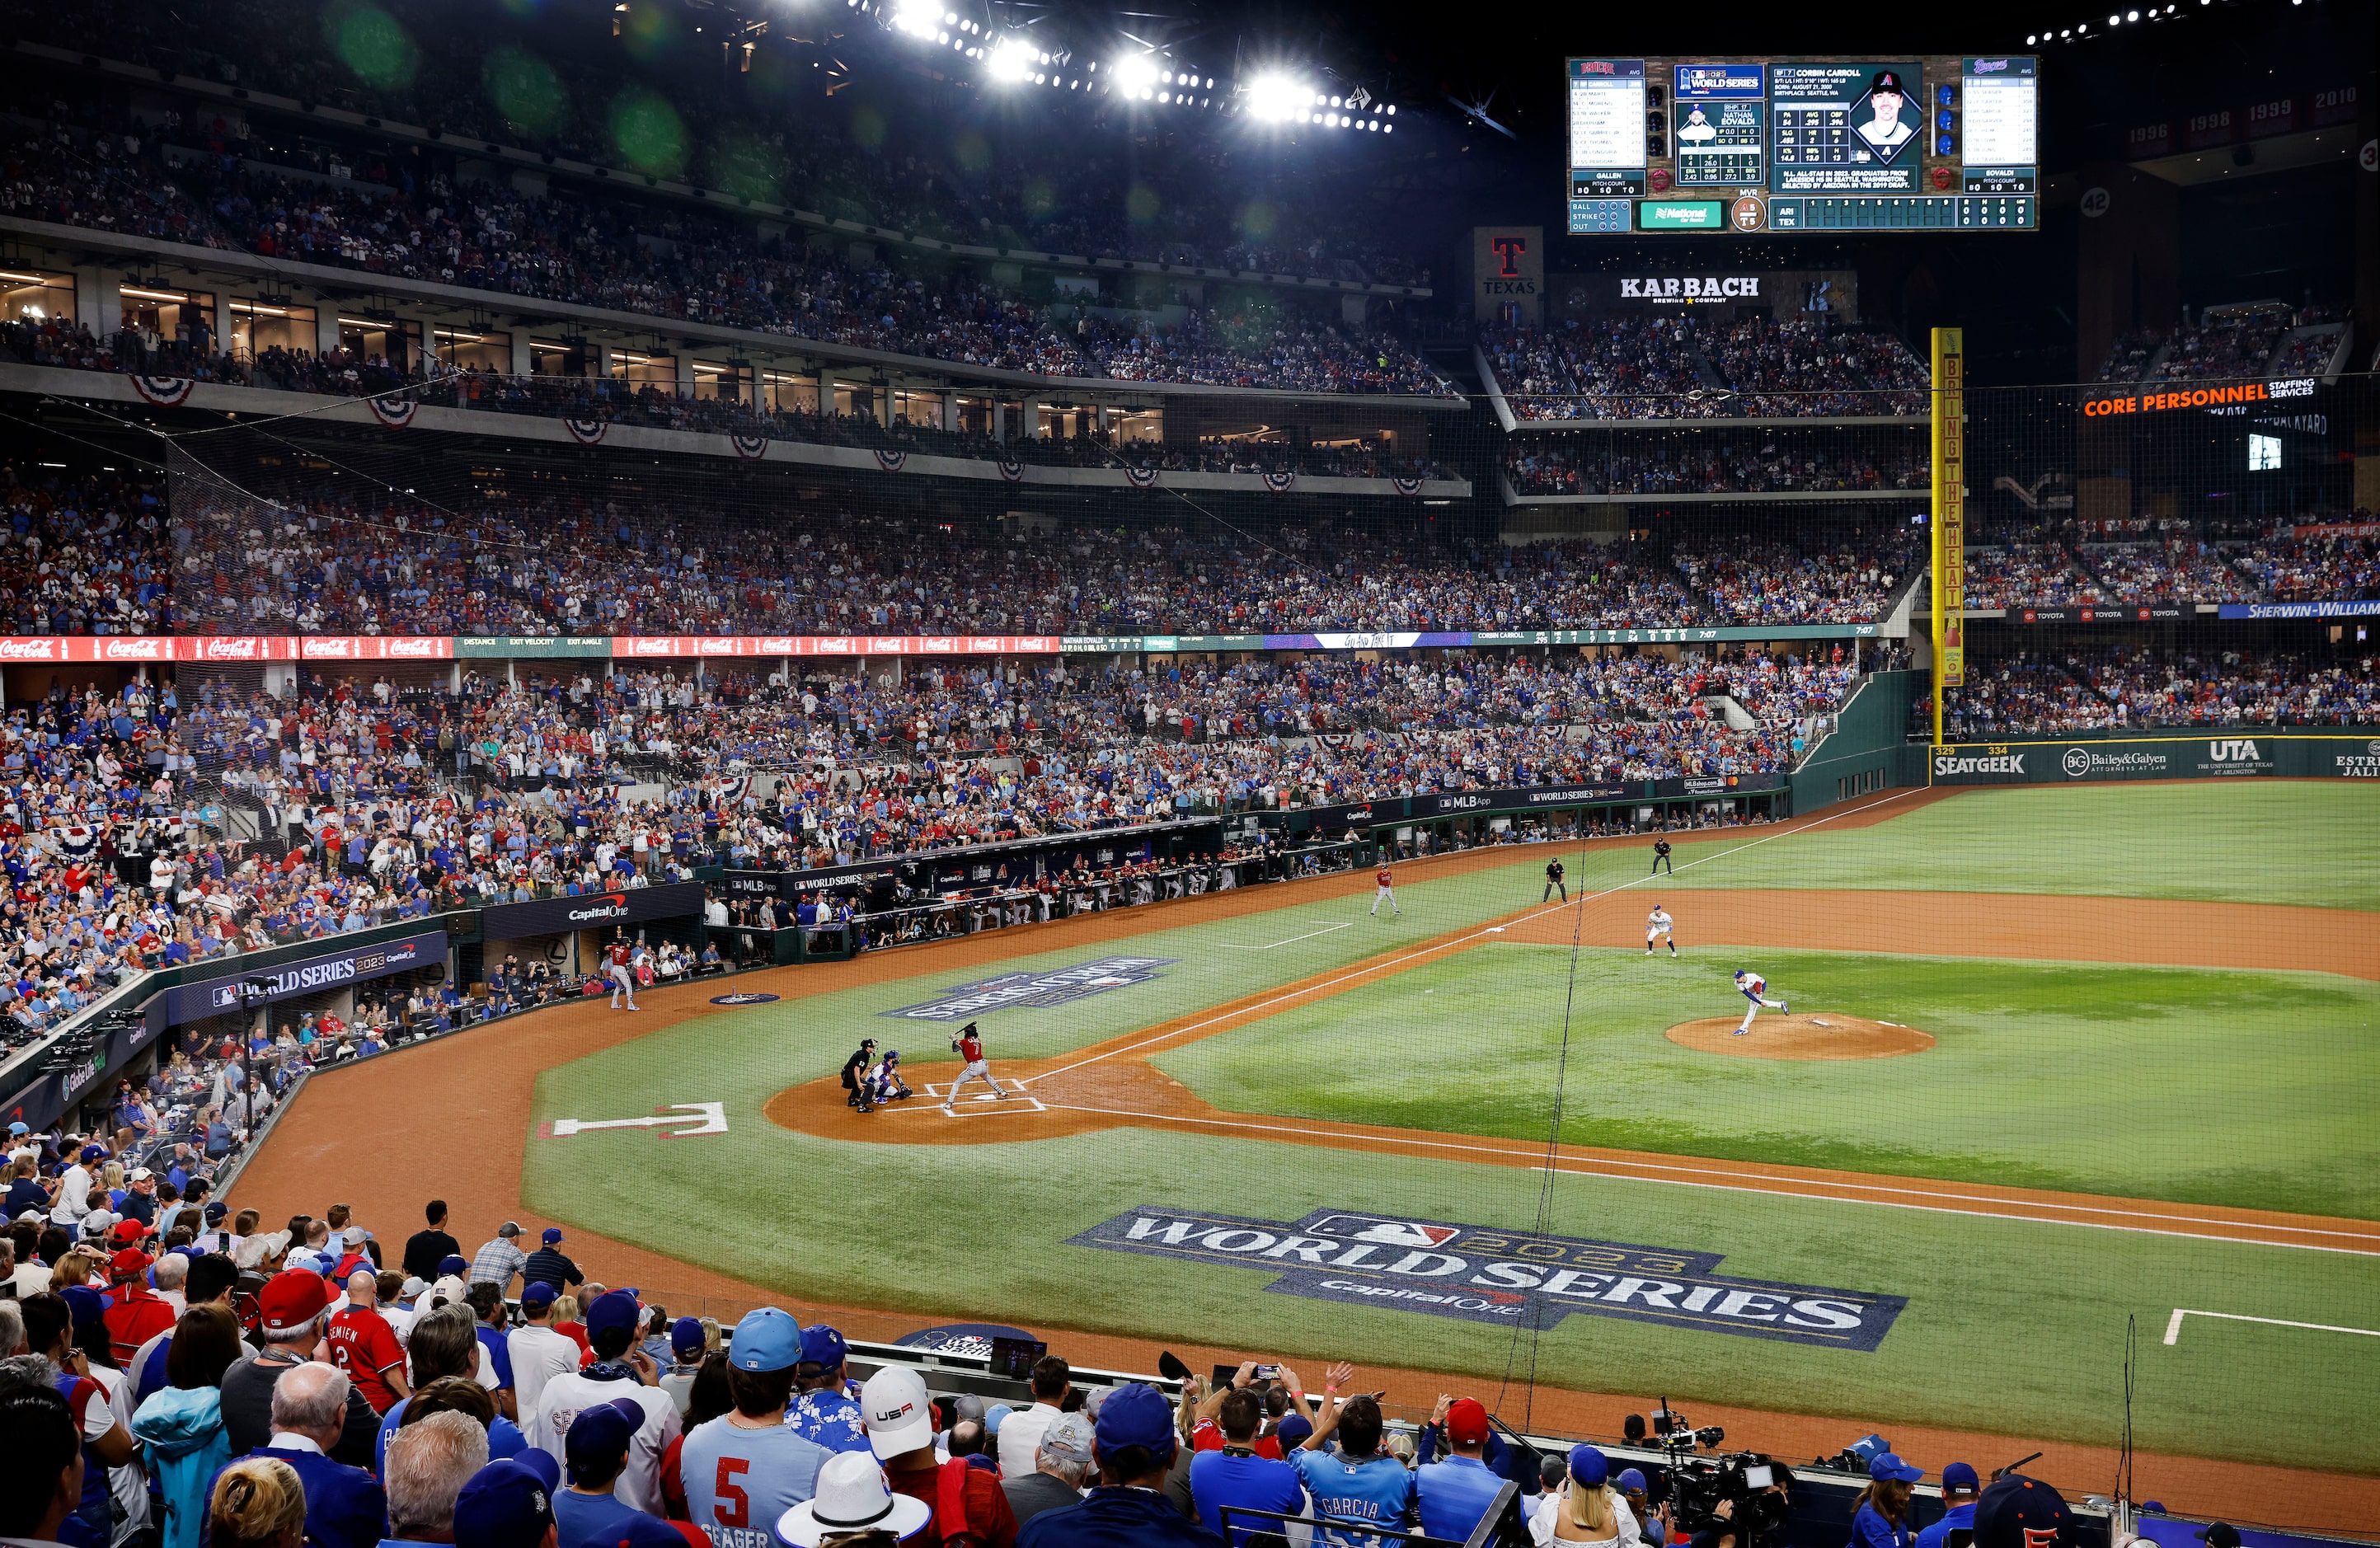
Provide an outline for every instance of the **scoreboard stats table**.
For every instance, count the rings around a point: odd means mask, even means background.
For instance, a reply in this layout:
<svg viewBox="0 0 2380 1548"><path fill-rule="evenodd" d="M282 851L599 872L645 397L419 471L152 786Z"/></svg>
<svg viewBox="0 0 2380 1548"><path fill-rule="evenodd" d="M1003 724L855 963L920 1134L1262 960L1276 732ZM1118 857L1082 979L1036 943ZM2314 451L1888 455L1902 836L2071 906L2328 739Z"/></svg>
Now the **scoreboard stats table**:
<svg viewBox="0 0 2380 1548"><path fill-rule="evenodd" d="M1572 233L2032 230L2039 227L2037 58L2010 55L1828 61L1572 58L1568 61L1568 229Z"/></svg>

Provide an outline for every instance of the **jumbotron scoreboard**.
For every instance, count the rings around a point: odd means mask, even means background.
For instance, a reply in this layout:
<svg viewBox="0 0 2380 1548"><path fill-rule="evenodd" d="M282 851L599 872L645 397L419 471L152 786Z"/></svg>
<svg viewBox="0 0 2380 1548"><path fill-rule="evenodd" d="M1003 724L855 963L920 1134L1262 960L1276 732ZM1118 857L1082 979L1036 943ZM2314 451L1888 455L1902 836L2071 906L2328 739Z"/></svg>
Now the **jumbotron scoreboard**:
<svg viewBox="0 0 2380 1548"><path fill-rule="evenodd" d="M2039 228L2038 59L2025 54L1829 61L1572 57L1567 61L1568 229L1572 234L1671 232L2032 231Z"/></svg>

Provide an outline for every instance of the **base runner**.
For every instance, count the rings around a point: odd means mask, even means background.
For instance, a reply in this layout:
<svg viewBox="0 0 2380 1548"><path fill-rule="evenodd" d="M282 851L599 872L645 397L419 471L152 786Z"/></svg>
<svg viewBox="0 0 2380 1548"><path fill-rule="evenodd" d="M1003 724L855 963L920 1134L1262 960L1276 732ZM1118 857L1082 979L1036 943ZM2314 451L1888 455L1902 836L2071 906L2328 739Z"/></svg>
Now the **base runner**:
<svg viewBox="0 0 2380 1548"><path fill-rule="evenodd" d="M1393 877L1390 866L1383 863L1376 872L1376 896L1370 911L1371 916L1376 917L1381 901L1389 902L1393 914L1401 916L1402 910L1397 905L1393 891Z"/></svg>
<svg viewBox="0 0 2380 1548"><path fill-rule="evenodd" d="M1673 927L1673 917L1658 903L1648 916L1645 950L1648 955L1653 953L1657 937L1668 937L1669 949L1673 958L1678 955Z"/></svg>
<svg viewBox="0 0 2380 1548"><path fill-rule="evenodd" d="M1764 998L1767 986L1764 976L1740 968L1734 974L1735 985L1750 1003L1741 1024L1734 1035L1748 1034L1759 1009L1767 1008L1790 1014L1790 1005L1783 1001L1768 1001Z"/></svg>
<svg viewBox="0 0 2380 1548"><path fill-rule="evenodd" d="M626 997L626 1010L633 1011L639 1010L634 998L635 980L631 968L632 947L625 938L615 938L607 949L605 974L613 986L610 1008L620 1009L622 995Z"/></svg>
<svg viewBox="0 0 2380 1548"><path fill-rule="evenodd" d="M995 1097L1003 1099L1014 1094L1012 1090L1002 1087L990 1072L984 1055L977 1023L969 1022L952 1041L951 1046L965 1062L960 1074L954 1082L942 1105L946 1113L952 1112L960 1091L970 1080L980 1078L991 1090Z"/></svg>

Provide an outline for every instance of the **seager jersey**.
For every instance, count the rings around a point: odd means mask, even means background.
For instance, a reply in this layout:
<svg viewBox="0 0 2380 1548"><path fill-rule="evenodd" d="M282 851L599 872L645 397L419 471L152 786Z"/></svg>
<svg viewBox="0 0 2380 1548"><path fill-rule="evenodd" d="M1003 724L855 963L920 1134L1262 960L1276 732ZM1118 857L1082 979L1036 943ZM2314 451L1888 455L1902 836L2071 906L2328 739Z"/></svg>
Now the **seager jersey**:
<svg viewBox="0 0 2380 1548"><path fill-rule="evenodd" d="M764 1429L743 1429L721 1415L688 1432L681 1448L680 1467L690 1519L709 1536L713 1548L776 1548L772 1527L788 1510L814 1497L819 1470L832 1454L782 1424Z"/></svg>

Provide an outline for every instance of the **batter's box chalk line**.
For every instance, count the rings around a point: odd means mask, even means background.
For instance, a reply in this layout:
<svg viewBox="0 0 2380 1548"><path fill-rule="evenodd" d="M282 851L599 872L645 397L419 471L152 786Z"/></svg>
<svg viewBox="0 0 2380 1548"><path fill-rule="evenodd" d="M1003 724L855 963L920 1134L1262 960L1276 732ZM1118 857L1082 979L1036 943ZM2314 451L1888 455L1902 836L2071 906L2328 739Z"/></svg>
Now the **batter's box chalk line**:
<svg viewBox="0 0 2380 1548"><path fill-rule="evenodd" d="M961 1100L957 1109L945 1115L954 1119L976 1119L1000 1116L1003 1113L1041 1112L1047 1110L1043 1104L1022 1087L1011 1084L1004 1087L1013 1094L1005 1098L997 1097L988 1091L974 1091ZM929 1110L941 1111L941 1104L948 1099L950 1086L928 1082L924 1092L932 1104Z"/></svg>

